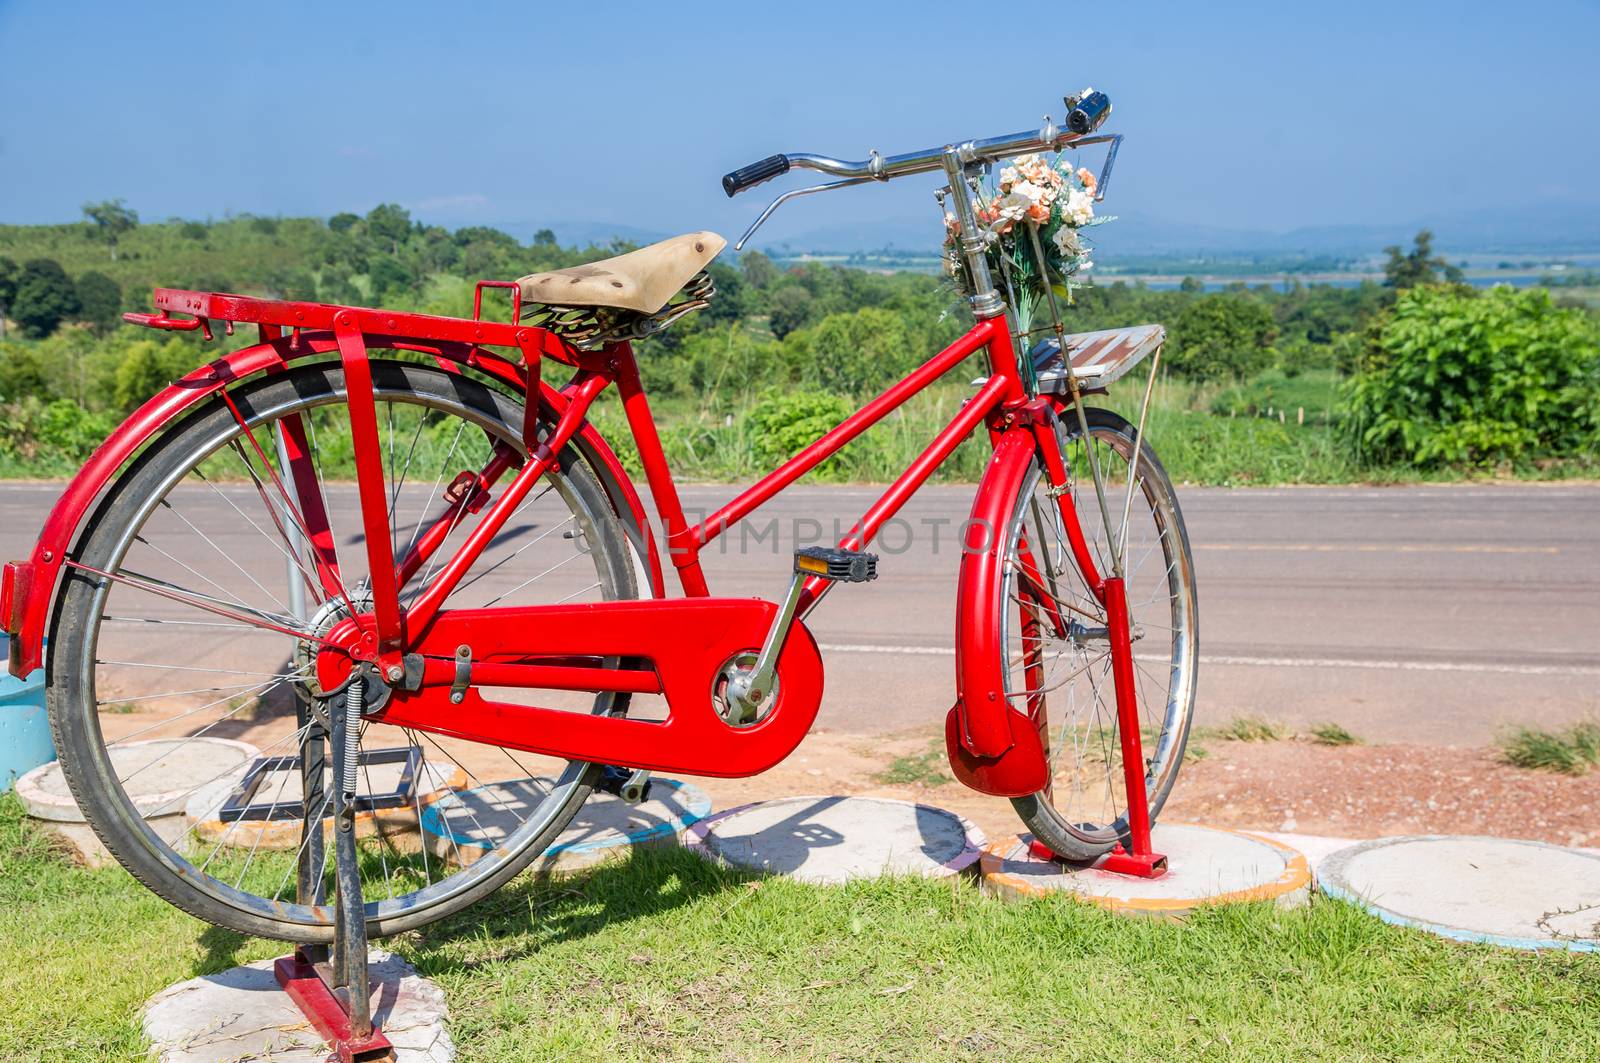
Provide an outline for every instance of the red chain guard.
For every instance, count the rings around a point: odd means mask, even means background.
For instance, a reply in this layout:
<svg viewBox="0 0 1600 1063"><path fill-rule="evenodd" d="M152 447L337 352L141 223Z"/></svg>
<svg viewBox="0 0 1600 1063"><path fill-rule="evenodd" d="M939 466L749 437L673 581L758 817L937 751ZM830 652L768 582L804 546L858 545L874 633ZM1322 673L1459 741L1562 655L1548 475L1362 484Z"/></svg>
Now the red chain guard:
<svg viewBox="0 0 1600 1063"><path fill-rule="evenodd" d="M612 657L639 658L638 668L655 671L669 709L666 721L635 720L488 700L470 686L460 704L451 704L447 686L426 686L415 692L397 691L375 721L551 756L654 770L724 777L751 776L777 764L802 741L817 713L823 689L823 666L814 638L800 621L795 620L779 658L777 702L760 723L735 729L719 717L710 694L718 671L737 653L760 648L778 606L758 599L698 598L440 612L415 651L433 660L453 660L457 646L471 646L473 661Z"/></svg>

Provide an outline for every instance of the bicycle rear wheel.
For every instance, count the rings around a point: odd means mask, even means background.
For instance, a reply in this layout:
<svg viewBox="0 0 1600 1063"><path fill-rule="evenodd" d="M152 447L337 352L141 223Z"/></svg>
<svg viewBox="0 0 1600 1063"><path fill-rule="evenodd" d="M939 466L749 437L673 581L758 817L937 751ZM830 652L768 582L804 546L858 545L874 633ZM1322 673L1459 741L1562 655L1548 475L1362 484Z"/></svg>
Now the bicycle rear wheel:
<svg viewBox="0 0 1600 1063"><path fill-rule="evenodd" d="M1091 860L1126 839L1128 805L1105 612L1073 562L1061 517L1037 457L1021 488L1007 533L1001 623L1006 659L1006 696L1016 709L1043 715L1051 783L1040 791L1012 802L1034 836L1063 858ZM1148 804L1153 823L1173 787L1184 756L1194 704L1197 661L1197 602L1190 546L1172 483L1148 444L1142 445L1132 495L1127 495L1135 443L1135 427L1110 410L1087 409L1088 439L1069 412L1058 436L1072 483L1071 499L1100 574L1112 574L1112 550L1091 478L1090 451L1098 459L1116 536L1125 543L1125 577L1133 635L1134 667ZM1055 631L1025 570L1039 572L1061 606L1067 632Z"/></svg>
<svg viewBox="0 0 1600 1063"><path fill-rule="evenodd" d="M354 483L343 371L325 361L242 384L166 430L115 480L79 538L57 599L49 651L49 707L58 750L75 799L109 851L151 890L200 919L246 933L299 941L331 941L333 908L315 901L332 894L331 785L322 735L329 718L309 687L311 637L365 607L366 559ZM546 849L589 795L599 768L444 738L366 720L361 727L359 850L369 936L389 935L443 918L495 890ZM399 560L435 527L445 538L402 591L402 602L419 592L488 509L451 511L448 486L460 473L482 471L496 449L518 448L523 414L519 402L468 377L411 362L371 362L386 469L392 546ZM447 600L451 608L630 598L638 592L623 531L593 473L570 445ZM338 590L325 594L307 544L308 520L274 442L298 426L307 443L339 568ZM242 740L259 749L262 773L251 792L236 760L208 764L214 738ZM539 703L598 714L626 712L626 696L540 693ZM500 804L490 824L460 792L504 783L518 800ZM153 796L146 784L162 763L192 766L181 787ZM146 817L187 812L196 828L175 841L161 837ZM465 826L436 828L446 799Z"/></svg>

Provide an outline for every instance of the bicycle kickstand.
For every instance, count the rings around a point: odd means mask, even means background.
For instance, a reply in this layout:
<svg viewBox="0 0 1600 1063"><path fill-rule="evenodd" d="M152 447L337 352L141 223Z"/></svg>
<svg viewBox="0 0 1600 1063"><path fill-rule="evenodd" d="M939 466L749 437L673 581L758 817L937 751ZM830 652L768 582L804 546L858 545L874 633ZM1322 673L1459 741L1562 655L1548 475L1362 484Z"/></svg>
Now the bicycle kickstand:
<svg viewBox="0 0 1600 1063"><path fill-rule="evenodd" d="M356 775L360 716L364 703L365 682L357 677L346 690L346 703L329 703L336 899L333 949L323 945L299 945L291 956L277 959L274 969L278 983L330 1046L329 1063L393 1063L394 1047L372 1021L366 929L355 828ZM307 801L307 829L321 834L321 817L312 822Z"/></svg>

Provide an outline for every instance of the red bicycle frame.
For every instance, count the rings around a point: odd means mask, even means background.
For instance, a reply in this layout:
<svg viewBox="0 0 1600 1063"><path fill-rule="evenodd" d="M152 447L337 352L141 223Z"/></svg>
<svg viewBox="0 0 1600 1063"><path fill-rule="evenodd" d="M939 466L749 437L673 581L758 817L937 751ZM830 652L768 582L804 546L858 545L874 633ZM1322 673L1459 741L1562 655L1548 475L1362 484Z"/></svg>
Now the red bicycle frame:
<svg viewBox="0 0 1600 1063"><path fill-rule="evenodd" d="M535 326L162 289L156 294L157 315L128 315L154 328L210 330L210 321L255 323L264 341L190 374L137 412L82 471L50 518L32 561L6 566L0 614L14 635L12 670L35 668L48 605L74 535L98 492L127 457L185 409L220 393L256 450L311 556L320 594L343 597L339 561L297 416L284 418L286 465L280 479L226 389L245 377L284 370L298 356L337 353L345 372L373 605L326 633L319 659L319 680L329 690L365 664L396 689L383 718L412 727L556 755L704 774L747 775L775 763L802 737L820 699L821 668L813 640L798 620L779 663L791 711L738 731L706 711L673 708L667 724L590 717L469 698L447 701L453 671L446 664L466 640L497 647L498 658L474 660L475 682L510 687L658 693L683 700L736 651L758 644L773 615L770 603L712 598L699 557L705 546L969 357L985 354L989 376L949 423L859 519L840 546L862 549L978 425L986 425L996 453L981 482L966 533L958 594L957 701L948 720L952 764L961 780L985 792L1017 796L1049 786L1038 698L1017 709L1006 696L1003 648L996 625L1009 513L1023 475L1041 452L1075 559L1093 593L1115 612L1120 583L1097 572L1066 489L1068 477L1053 438L1060 401L1028 396L1019 377L1005 316L987 318L805 449L695 525L685 517L629 343L586 352ZM445 601L566 445L583 444L607 474L609 494L650 566L651 591L664 594L639 496L585 418L597 396L615 384L664 528L668 557L686 597L682 603L604 603L567 609L559 626L551 606L470 614L444 609ZM448 507L402 559L391 556L368 348L422 351L453 372L471 366L525 392L529 413L521 451L501 445L481 470L462 470L447 492ZM408 608L399 592L440 549L463 509L482 516ZM1065 634L1063 616L1039 578L1024 538L1021 557L1032 622ZM577 370L568 385L552 390L542 379L546 358ZM830 584L816 576L803 587L800 616L820 601ZM1131 668L1117 668L1118 702L1132 704ZM648 662L636 667L600 668L604 655ZM509 633L491 639L482 633L496 618ZM420 655L422 666L413 679L406 664Z"/></svg>

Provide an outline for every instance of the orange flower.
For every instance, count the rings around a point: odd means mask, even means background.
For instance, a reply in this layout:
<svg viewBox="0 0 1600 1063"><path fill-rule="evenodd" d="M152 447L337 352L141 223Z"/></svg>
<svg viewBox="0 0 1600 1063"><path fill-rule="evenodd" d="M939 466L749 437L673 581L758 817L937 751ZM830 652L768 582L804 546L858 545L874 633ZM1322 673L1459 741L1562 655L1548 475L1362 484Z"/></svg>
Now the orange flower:
<svg viewBox="0 0 1600 1063"><path fill-rule="evenodd" d="M1097 184L1097 180L1094 174L1086 168L1080 168L1077 172L1077 177L1085 189L1091 193L1095 191Z"/></svg>

